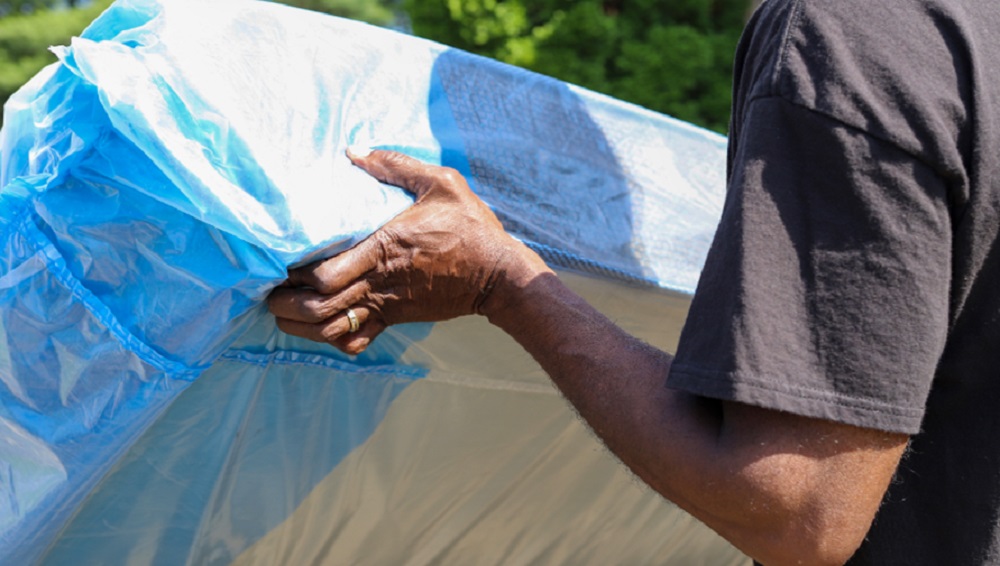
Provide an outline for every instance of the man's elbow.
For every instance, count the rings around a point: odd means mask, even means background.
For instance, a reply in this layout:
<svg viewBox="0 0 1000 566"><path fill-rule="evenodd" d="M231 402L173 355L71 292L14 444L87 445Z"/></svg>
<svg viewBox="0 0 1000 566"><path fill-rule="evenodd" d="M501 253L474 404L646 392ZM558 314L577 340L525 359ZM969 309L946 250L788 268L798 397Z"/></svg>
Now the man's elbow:
<svg viewBox="0 0 1000 566"><path fill-rule="evenodd" d="M763 529L750 535L755 540L752 551L748 552L754 559L766 566L805 565L842 565L853 556L863 541L870 526L870 521L859 521L857 517L839 521L832 521L811 517L798 516L786 520L784 525Z"/></svg>
<svg viewBox="0 0 1000 566"><path fill-rule="evenodd" d="M715 508L728 517L732 531L745 545L731 540L748 554L765 565L804 564L843 564L852 557L866 537L908 441L908 436L734 404L726 405L726 433L715 457L726 462L714 484L729 486Z"/></svg>
<svg viewBox="0 0 1000 566"><path fill-rule="evenodd" d="M763 469L752 466L744 469L743 481L731 500L743 503L730 509L731 531L735 544L759 562L767 566L798 565L839 565L851 558L866 537L878 507L882 495L876 487L863 496L861 486L854 490L832 484L830 471L799 457L776 456L769 462L761 462Z"/></svg>

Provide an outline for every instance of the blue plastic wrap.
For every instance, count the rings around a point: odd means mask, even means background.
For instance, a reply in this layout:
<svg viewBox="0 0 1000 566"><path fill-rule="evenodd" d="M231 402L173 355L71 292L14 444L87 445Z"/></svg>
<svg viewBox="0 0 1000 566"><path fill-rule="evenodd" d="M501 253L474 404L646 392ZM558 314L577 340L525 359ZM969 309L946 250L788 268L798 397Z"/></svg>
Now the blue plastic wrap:
<svg viewBox="0 0 1000 566"><path fill-rule="evenodd" d="M529 403L553 396L534 365L509 353L510 345L494 334L420 325L393 328L357 358L278 334L261 303L290 267L345 250L411 204L404 191L379 184L349 163L343 152L349 144L389 148L461 170L512 232L558 267L594 275L610 287L591 296L597 303L612 301L623 282L669 291L666 303L693 291L721 206L726 140L681 122L556 81L396 32L259 1L119 0L6 104L0 149L0 564L286 562L306 548L337 564L373 556L425 556L430 563L460 549L476 529L442 527L494 505L466 489L377 513L356 511L399 490L438 493L409 475L417 463L386 474L371 500L319 507L347 514L351 527L305 540L281 534L335 478L351 472L372 446L427 448L431 439L403 443L403 435L372 440L386 416L415 405L439 415L445 401L515 403L503 395L480 397L481 391L515 391ZM518 485L532 467L516 450L497 477ZM622 305L616 319L635 317L634 330L656 326L652 308ZM408 543L402 548L358 543L387 527ZM412 537L392 517L443 526ZM670 310L662 323L676 331L683 311ZM523 543L544 530L528 529L509 534ZM576 421L559 420L550 442L563 442L562 428ZM446 445L458 459L463 440ZM547 450L524 439L520 450ZM545 408L563 419L563 404ZM642 551L665 552L660 541ZM367 527L353 539L342 534Z"/></svg>

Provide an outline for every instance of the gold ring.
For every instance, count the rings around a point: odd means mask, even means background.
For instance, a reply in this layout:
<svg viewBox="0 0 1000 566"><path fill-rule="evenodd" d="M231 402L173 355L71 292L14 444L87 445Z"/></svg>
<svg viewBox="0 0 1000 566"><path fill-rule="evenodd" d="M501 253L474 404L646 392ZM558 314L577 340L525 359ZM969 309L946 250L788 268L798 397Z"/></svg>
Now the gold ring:
<svg viewBox="0 0 1000 566"><path fill-rule="evenodd" d="M360 324L358 317L354 310L348 307L345 312L349 322L349 327L348 332L353 333L359 330Z"/></svg>

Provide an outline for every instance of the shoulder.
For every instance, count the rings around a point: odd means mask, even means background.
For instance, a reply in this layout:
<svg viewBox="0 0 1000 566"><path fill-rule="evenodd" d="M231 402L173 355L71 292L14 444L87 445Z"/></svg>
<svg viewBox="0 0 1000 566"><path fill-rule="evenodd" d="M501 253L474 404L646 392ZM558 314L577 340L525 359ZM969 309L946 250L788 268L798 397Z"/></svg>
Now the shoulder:
<svg viewBox="0 0 1000 566"><path fill-rule="evenodd" d="M981 54L974 54L974 37L982 26L975 12L999 10L976 8L976 2L927 0L766 0L747 27L737 58L737 90L735 111L738 115L749 102L764 97L778 97L896 145L938 168L954 166L953 156L946 155L966 126L971 98L970 85Z"/></svg>

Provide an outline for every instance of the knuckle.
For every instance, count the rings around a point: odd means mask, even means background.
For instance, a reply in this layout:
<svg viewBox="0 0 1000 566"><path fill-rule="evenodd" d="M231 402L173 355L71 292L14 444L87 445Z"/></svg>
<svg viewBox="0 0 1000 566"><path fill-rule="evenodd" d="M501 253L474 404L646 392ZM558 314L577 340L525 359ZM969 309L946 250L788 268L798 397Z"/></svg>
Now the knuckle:
<svg viewBox="0 0 1000 566"><path fill-rule="evenodd" d="M335 301L331 298L320 295L316 295L305 299L298 303L298 313L302 320L308 322L317 323L327 319L334 313L334 305Z"/></svg>
<svg viewBox="0 0 1000 566"><path fill-rule="evenodd" d="M335 292L334 281L336 273L336 268L332 262L323 262L313 273L312 287L317 291L324 294L331 294Z"/></svg>
<svg viewBox="0 0 1000 566"><path fill-rule="evenodd" d="M397 228L392 224L387 224L375 232L370 236L374 248L373 252L377 254L385 248L392 245L395 241L399 239L399 233Z"/></svg>
<svg viewBox="0 0 1000 566"><path fill-rule="evenodd" d="M309 298L296 303L297 309L297 313L302 320L309 322L318 322L317 315L317 300L314 298Z"/></svg>
<svg viewBox="0 0 1000 566"><path fill-rule="evenodd" d="M373 234L372 251L375 255L375 268L374 272L376 275L384 273L392 263L392 258L396 255L394 251L398 244L400 238L397 232L391 228L387 228L379 231Z"/></svg>
<svg viewBox="0 0 1000 566"><path fill-rule="evenodd" d="M365 304L377 301L377 295L370 279L367 277L358 282L357 291L357 298L355 302Z"/></svg>
<svg viewBox="0 0 1000 566"><path fill-rule="evenodd" d="M464 186L466 182L464 177L460 172L453 168L449 167L443 167L440 171L440 179L443 185L453 189L458 189Z"/></svg>

